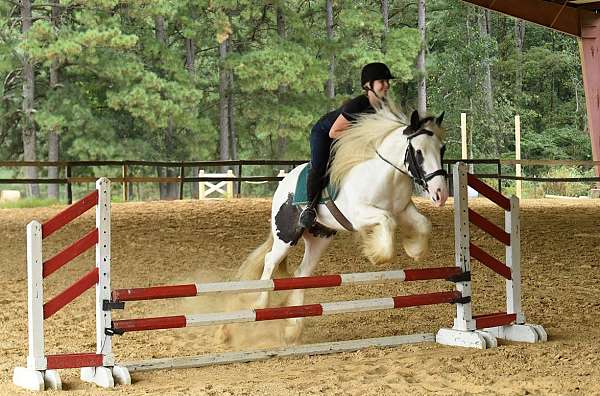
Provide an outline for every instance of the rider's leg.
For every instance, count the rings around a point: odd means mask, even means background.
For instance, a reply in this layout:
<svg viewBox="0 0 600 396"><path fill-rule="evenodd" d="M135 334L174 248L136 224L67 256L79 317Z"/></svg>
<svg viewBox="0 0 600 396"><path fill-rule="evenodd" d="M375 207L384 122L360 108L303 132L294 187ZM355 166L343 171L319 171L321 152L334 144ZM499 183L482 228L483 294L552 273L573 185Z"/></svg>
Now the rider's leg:
<svg viewBox="0 0 600 396"><path fill-rule="evenodd" d="M318 124L312 129L310 138L311 152L311 169L307 177L307 184L308 206L301 212L299 220L299 226L308 229L312 227L316 221L316 210L325 178L329 158L332 139L328 136L328 129Z"/></svg>
<svg viewBox="0 0 600 396"><path fill-rule="evenodd" d="M322 188L322 176L317 170L311 169L307 177L307 190L308 206L300 213L299 224L304 228L310 228L316 223L316 209Z"/></svg>

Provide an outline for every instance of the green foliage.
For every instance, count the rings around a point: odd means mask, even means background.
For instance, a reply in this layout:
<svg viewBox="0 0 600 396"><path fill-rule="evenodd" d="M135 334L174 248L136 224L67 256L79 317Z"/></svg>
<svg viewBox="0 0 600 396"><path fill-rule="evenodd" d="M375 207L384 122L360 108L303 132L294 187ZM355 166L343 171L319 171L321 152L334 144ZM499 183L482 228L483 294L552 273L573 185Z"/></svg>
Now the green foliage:
<svg viewBox="0 0 600 396"><path fill-rule="evenodd" d="M216 159L218 151L219 107L219 68L233 71L234 121L240 158L307 158L309 129L320 116L360 92L360 68L370 61L385 61L398 78L391 89L407 111L417 106L415 59L422 44L416 27L417 15L416 3L406 0L391 2L389 32L385 37L379 1L334 1L335 39L327 39L325 1L189 0L60 0L61 17L57 25L50 18L50 3L34 0L34 24L25 38L20 32L19 9L9 2L0 3L0 156L4 159L18 159L22 155L21 124L22 83L20 73L22 57L29 56L35 61L36 80L35 117L38 129L38 158L46 158L49 131L61 134L61 159ZM518 113L523 119L523 158L588 159L592 158L586 128L585 102L576 40L527 23L523 53L515 51L514 19L491 13L491 35L481 35L478 22L482 10L454 0L431 0L427 2L427 69L428 103L431 113L446 111L448 158L460 156L459 112L468 112L475 158L513 157L513 116ZM493 112L486 108L483 63L490 63L493 92ZM335 99L324 96L330 59L335 54ZM219 61L219 42L229 38L232 47L224 64ZM186 39L195 45L194 68L186 68ZM278 6L284 18L285 36L278 34L276 12ZM59 71L57 87L48 85L53 64ZM518 70L522 73L522 91L517 91L515 81ZM157 33L158 18L164 21L164 38Z"/></svg>
<svg viewBox="0 0 600 396"><path fill-rule="evenodd" d="M35 198L24 198L16 201L2 202L0 204L0 209L30 208L41 207L48 207L58 205L65 206L59 201L54 199L50 199L46 198L45 199Z"/></svg>
<svg viewBox="0 0 600 396"><path fill-rule="evenodd" d="M588 197L593 183L577 182L530 182L524 181L522 184L522 194L524 198L543 198L547 195L552 195L564 197ZM562 166L551 169L533 171L530 166L524 169L524 174L529 176L535 172L539 177L552 178L573 178L594 177L594 173L592 169L582 169L575 167ZM508 186L506 186L504 192L508 195L515 194L516 186L512 181Z"/></svg>

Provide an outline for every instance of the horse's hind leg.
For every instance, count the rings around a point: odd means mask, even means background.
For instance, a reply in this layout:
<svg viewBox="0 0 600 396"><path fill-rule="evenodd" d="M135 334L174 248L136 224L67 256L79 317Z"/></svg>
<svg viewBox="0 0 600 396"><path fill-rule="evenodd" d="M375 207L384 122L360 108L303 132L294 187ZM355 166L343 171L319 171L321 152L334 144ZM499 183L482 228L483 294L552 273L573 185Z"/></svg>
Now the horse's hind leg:
<svg viewBox="0 0 600 396"><path fill-rule="evenodd" d="M413 202L410 202L407 206L405 210L398 215L398 219L400 223L403 236L403 246L407 254L414 259L418 260L424 257L428 251L430 234L431 234L431 224L429 220L417 210Z"/></svg>
<svg viewBox="0 0 600 396"><path fill-rule="evenodd" d="M294 277L304 277L312 275L323 253L330 243L333 237L318 237L314 236L308 232L305 232L303 237L305 246L304 256L300 265L294 273ZM299 338L302 328L303 318L288 319L288 323L284 331L284 337L287 343L293 343ZM304 289L292 290L288 299L288 305L292 306L303 305L304 301Z"/></svg>
<svg viewBox="0 0 600 396"><path fill-rule="evenodd" d="M271 279L274 271L282 262L287 257L292 246L276 237L275 237L271 251L265 256L263 270L260 280L266 280ZM269 297L269 292L261 292L260 296L256 303L256 308L263 308L267 306Z"/></svg>

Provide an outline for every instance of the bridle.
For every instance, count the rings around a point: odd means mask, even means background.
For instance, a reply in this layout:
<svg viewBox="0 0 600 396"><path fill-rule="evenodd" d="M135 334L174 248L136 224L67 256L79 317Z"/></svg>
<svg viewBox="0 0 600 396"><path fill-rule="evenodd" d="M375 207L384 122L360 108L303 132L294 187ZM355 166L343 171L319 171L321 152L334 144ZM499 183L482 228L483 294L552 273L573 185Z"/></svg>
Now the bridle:
<svg viewBox="0 0 600 396"><path fill-rule="evenodd" d="M415 137L425 134L429 136L434 136L433 132L425 129L421 129L407 136L408 144L403 165L407 168L407 171L403 170L384 157L376 150L377 155L384 161L400 172L410 177L416 184L420 185L423 189L428 190L428 182L436 176L442 176L447 179L447 171L442 168L428 174L425 174L421 164L417 158L415 150L411 140ZM445 145L443 145L440 150L441 160L442 162L445 151Z"/></svg>

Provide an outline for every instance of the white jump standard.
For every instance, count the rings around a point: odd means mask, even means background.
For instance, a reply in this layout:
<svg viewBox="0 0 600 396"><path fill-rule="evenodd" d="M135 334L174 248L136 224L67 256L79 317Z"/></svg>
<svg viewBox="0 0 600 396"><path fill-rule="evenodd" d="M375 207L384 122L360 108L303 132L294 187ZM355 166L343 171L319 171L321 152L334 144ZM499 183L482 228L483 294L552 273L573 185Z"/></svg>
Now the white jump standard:
<svg viewBox="0 0 600 396"><path fill-rule="evenodd" d="M387 347L410 343L429 342L482 349L497 346L497 338L515 341L536 342L547 340L546 333L542 326L526 324L521 305L519 200L515 197L509 199L468 173L464 164L454 166L455 220L455 266L327 275L278 279L186 284L110 290L110 182L105 178L98 180L95 191L43 224L34 221L28 225L28 285L29 351L26 368L16 367L12 382L21 387L34 390L61 389L62 383L57 368L81 368L81 378L104 387L132 383L128 372L172 368L186 368L210 365L262 360L274 357L323 354L351 351L374 346ZM261 351L231 352L194 357L175 357L116 365L112 350L112 336L131 332L283 319L391 309L448 303L457 305L453 327L440 329L436 334L420 334L312 344ZM228 312L112 320L112 309L125 309L126 302L133 301L189 297L213 293L227 294L334 287L349 285L434 280L449 280L457 290L413 295L279 307L270 307ZM92 353L46 355L44 348L44 321L92 286L96 286L96 327L97 349ZM471 257L475 258L506 280L506 311L474 316L472 312L471 277ZM44 303L42 280L93 246L96 246L96 266L66 290ZM96 205L96 228L49 260L42 261L42 240ZM468 207L468 185L506 210L504 230L484 218ZM506 246L506 264L493 257L471 242L469 234L469 223L473 223Z"/></svg>

